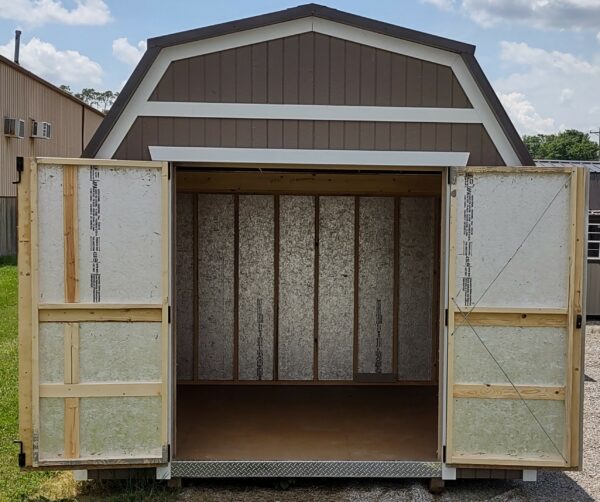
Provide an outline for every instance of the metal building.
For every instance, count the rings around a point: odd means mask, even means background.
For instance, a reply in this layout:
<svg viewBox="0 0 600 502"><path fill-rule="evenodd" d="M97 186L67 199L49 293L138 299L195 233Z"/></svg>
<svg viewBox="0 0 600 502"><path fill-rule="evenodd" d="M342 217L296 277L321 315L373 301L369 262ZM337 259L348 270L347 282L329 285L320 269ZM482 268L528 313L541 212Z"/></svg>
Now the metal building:
<svg viewBox="0 0 600 502"><path fill-rule="evenodd" d="M63 156L74 157L79 156L103 119L104 114L3 56L0 56L0 125L0 256L16 255L17 250L16 235L16 186L12 184L16 179L15 161L17 156ZM16 130L8 130L16 125Z"/></svg>

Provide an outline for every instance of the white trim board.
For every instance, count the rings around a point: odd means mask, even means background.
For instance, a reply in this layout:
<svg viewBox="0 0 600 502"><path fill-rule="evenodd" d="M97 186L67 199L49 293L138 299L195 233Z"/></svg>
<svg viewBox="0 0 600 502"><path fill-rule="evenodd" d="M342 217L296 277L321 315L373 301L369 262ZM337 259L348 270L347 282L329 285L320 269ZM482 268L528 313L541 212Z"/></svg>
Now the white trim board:
<svg viewBox="0 0 600 502"><path fill-rule="evenodd" d="M404 151L336 150L291 149L235 148L190 147L148 146L152 160L159 160L175 162L245 163L270 164L309 164L332 165L438 167L456 166L466 166L469 156L469 152L438 152Z"/></svg>
<svg viewBox="0 0 600 502"><path fill-rule="evenodd" d="M439 49L313 17L291 21L170 47L162 49L96 154L97 158L112 158L136 119L143 111L152 93L171 62L182 59L279 38L313 31L370 46L451 67L461 85L495 146L507 165L520 166L521 162L460 55Z"/></svg>
<svg viewBox="0 0 600 502"><path fill-rule="evenodd" d="M313 105L275 104L226 103L172 102L150 101L142 105L139 116L166 117L215 118L315 120L350 121L456 123L482 123L476 109L468 108L393 107L375 106Z"/></svg>

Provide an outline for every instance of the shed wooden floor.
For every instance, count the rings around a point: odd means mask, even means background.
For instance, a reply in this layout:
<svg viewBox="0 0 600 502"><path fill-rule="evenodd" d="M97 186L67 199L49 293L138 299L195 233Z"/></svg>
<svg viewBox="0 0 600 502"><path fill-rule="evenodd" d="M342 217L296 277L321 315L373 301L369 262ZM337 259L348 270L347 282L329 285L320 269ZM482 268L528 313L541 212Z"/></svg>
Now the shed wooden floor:
<svg viewBox="0 0 600 502"><path fill-rule="evenodd" d="M175 459L180 460L407 460L437 461L437 387L421 386L291 386L216 385L212 386L192 385L179 385L177 392L177 441Z"/></svg>

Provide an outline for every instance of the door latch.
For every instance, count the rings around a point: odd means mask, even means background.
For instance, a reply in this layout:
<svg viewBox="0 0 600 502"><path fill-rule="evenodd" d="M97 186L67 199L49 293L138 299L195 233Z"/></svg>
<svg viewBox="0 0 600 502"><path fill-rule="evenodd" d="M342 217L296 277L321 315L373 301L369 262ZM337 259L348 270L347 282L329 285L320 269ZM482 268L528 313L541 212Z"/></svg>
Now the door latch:
<svg viewBox="0 0 600 502"><path fill-rule="evenodd" d="M20 468L24 468L26 464L25 455L23 447L23 442L20 440L14 440L13 443L15 444L19 444L18 464Z"/></svg>
<svg viewBox="0 0 600 502"><path fill-rule="evenodd" d="M22 172L24 171L24 158L21 156L17 156L16 159L16 169L18 176L17 180L12 182L12 184L17 184L21 183Z"/></svg>
<svg viewBox="0 0 600 502"><path fill-rule="evenodd" d="M580 314L579 313L576 317L576 329L581 329L582 327L582 315Z"/></svg>

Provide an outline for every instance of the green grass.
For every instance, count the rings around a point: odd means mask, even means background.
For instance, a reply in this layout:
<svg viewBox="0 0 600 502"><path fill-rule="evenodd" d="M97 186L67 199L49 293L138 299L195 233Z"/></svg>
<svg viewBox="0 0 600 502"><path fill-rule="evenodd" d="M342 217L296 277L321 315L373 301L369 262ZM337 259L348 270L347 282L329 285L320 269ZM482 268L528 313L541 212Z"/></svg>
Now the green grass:
<svg viewBox="0 0 600 502"><path fill-rule="evenodd" d="M70 474L65 472L21 472L17 464L18 446L11 442L19 437L18 428L18 361L17 320L17 270L15 258L0 258L0 502L8 501L39 500L98 500L135 501L140 500L159 501L174 500L176 493L166 490L164 486L156 482L140 481L108 482L76 484Z"/></svg>
<svg viewBox="0 0 600 502"><path fill-rule="evenodd" d="M50 473L21 473L17 464L18 447L11 442L18 438L18 354L17 331L17 270L13 260L2 258L0 262L0 501L26 500L37 493L44 482L54 475Z"/></svg>

